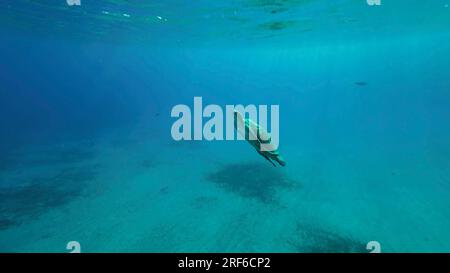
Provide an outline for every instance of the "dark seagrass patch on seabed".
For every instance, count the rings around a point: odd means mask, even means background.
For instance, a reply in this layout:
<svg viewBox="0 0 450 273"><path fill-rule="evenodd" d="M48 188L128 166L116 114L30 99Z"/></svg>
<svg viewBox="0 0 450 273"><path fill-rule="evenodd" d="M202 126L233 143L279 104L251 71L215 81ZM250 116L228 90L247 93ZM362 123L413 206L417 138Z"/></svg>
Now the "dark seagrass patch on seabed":
<svg viewBox="0 0 450 273"><path fill-rule="evenodd" d="M368 253L365 248L366 244L355 239L350 236L338 233L334 231L328 230L316 225L296 223L292 236L287 240L287 244L296 252L303 253Z"/></svg>
<svg viewBox="0 0 450 273"><path fill-rule="evenodd" d="M6 229L20 224L25 220L38 216L52 209L60 207L82 196L89 181L93 181L97 176L96 167L91 165L77 168L65 168L49 174L36 177L25 178L26 182L14 187L4 187L0 192L0 229Z"/></svg>
<svg viewBox="0 0 450 273"><path fill-rule="evenodd" d="M280 169L266 164L265 163L250 163L232 164L226 165L217 170L210 173L206 176L207 181L213 182L226 190L247 198L252 198L264 203L277 203L276 193L277 194L277 189L298 186L297 182L289 179Z"/></svg>

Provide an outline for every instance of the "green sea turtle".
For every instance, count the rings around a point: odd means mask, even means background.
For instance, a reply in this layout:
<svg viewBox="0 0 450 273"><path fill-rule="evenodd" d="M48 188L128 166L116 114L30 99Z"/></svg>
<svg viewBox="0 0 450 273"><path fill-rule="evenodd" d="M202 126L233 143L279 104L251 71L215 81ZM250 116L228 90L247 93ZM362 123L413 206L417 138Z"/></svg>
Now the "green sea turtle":
<svg viewBox="0 0 450 273"><path fill-rule="evenodd" d="M271 137L269 133L265 129L255 122L250 119L244 119L242 115L238 111L234 111L234 125L239 134L245 136L245 140L253 146L257 152L272 164L276 166L273 161L278 162L281 166L285 166L286 163L279 153L275 146L271 142ZM269 149L261 149L261 144L265 144L266 147L269 147ZM245 132L242 132L242 129L245 129Z"/></svg>

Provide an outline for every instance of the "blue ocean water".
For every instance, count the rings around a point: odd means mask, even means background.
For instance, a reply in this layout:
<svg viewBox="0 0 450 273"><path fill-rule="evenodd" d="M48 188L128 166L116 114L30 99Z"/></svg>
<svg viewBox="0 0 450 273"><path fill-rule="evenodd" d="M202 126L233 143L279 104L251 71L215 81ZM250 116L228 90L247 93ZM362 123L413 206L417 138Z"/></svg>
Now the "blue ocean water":
<svg viewBox="0 0 450 273"><path fill-rule="evenodd" d="M446 0L426 1L381 0L381 6L370 6L363 0L319 1L307 0L157 1L81 0L81 6L70 6L64 1L3 0L0 4L0 252L68 252L65 245L70 241L79 241L82 252L367 252L366 243L378 240L383 252L450 252L450 32L450 2ZM169 113L176 104L193 105L194 96L202 96L204 104L280 105L280 151L287 163L286 167L274 167L257 154L248 143L235 141L173 141L170 131L174 120Z"/></svg>

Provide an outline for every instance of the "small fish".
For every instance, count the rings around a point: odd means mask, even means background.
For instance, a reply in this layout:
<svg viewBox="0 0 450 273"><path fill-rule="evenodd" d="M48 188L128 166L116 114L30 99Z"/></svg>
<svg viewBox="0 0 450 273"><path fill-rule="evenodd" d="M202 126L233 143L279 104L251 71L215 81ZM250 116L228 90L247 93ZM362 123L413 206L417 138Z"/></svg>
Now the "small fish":
<svg viewBox="0 0 450 273"><path fill-rule="evenodd" d="M361 81L359 81L354 83L357 85L360 86L366 86L367 84L368 83Z"/></svg>

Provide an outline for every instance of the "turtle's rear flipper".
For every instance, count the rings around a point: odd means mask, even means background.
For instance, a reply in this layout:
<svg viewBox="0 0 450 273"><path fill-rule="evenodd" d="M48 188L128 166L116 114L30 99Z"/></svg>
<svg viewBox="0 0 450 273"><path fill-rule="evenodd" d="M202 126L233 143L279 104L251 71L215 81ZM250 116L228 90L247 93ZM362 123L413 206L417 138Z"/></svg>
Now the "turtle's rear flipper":
<svg viewBox="0 0 450 273"><path fill-rule="evenodd" d="M276 166L276 165L271 159L266 156L265 157L275 168Z"/></svg>
<svg viewBox="0 0 450 273"><path fill-rule="evenodd" d="M275 167L276 167L276 164L266 155L260 152L258 153L262 156L267 160Z"/></svg>
<svg viewBox="0 0 450 273"><path fill-rule="evenodd" d="M282 166L286 166L286 162L284 160L281 156L278 156L274 159Z"/></svg>

